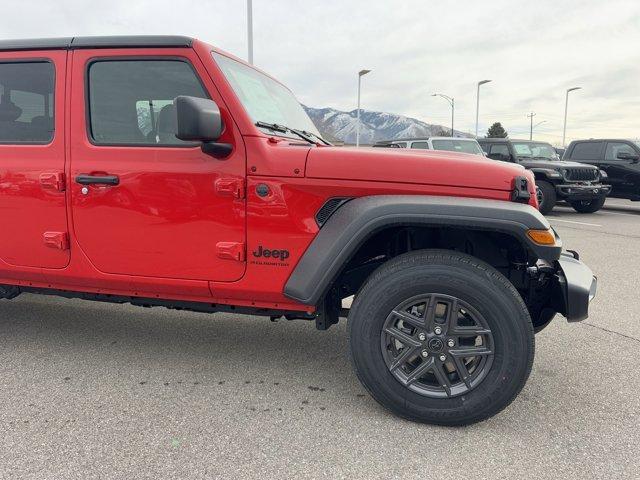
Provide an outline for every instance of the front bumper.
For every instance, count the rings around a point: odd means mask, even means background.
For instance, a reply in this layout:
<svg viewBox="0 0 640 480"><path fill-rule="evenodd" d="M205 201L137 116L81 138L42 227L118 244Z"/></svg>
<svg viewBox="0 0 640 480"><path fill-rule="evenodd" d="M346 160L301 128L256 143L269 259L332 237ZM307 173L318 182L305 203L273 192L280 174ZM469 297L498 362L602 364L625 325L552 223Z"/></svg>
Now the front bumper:
<svg viewBox="0 0 640 480"><path fill-rule="evenodd" d="M569 183L565 184L556 185L556 192L558 196L564 199L580 201L578 200L591 200L605 196L607 196L611 191L612 186L603 184L588 184Z"/></svg>
<svg viewBox="0 0 640 480"><path fill-rule="evenodd" d="M590 301L595 297L597 288L597 280L590 268L580 261L577 253L562 253L558 260L557 281L557 286L555 294L557 310L560 313L570 322L582 321L588 317L588 310Z"/></svg>

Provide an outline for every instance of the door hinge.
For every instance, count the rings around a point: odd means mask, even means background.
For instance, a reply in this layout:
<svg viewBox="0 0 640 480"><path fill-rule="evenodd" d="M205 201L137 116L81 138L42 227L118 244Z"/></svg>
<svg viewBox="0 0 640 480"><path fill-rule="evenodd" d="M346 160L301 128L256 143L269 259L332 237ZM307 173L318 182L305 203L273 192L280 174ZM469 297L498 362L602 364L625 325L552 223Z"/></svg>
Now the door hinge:
<svg viewBox="0 0 640 480"><path fill-rule="evenodd" d="M48 247L53 248L61 250L68 250L70 247L69 241L69 237L67 232L45 232L43 235L44 244Z"/></svg>
<svg viewBox="0 0 640 480"><path fill-rule="evenodd" d="M225 196L231 196L237 199L241 199L245 198L245 186L244 179L219 178L215 182L215 190L217 194Z"/></svg>
<svg viewBox="0 0 640 480"><path fill-rule="evenodd" d="M45 172L41 173L39 178L42 188L54 190L60 192L65 192L65 174L62 172Z"/></svg>
<svg viewBox="0 0 640 480"><path fill-rule="evenodd" d="M216 245L218 257L224 259L228 259L242 262L245 261L245 244L241 242L218 242Z"/></svg>

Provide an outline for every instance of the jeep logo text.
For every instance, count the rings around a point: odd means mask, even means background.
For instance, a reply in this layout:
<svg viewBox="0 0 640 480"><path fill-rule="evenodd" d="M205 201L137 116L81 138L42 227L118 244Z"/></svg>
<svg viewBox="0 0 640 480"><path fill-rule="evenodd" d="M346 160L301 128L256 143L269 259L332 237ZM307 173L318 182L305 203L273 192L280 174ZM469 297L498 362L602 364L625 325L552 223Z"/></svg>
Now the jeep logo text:
<svg viewBox="0 0 640 480"><path fill-rule="evenodd" d="M253 251L253 256L257 258L263 257L268 258L279 259L283 261L290 257L289 251L284 249L267 249L262 246L258 246L257 250Z"/></svg>

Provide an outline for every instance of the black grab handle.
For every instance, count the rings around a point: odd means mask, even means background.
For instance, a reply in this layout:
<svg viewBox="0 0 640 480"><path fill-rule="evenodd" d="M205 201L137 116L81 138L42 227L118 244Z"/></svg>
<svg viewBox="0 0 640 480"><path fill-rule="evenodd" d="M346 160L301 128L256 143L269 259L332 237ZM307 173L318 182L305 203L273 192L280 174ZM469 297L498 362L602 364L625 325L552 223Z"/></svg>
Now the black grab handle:
<svg viewBox="0 0 640 480"><path fill-rule="evenodd" d="M112 185L114 186L119 184L119 177L114 175L96 175L82 174L77 176L75 180L78 184L85 185Z"/></svg>

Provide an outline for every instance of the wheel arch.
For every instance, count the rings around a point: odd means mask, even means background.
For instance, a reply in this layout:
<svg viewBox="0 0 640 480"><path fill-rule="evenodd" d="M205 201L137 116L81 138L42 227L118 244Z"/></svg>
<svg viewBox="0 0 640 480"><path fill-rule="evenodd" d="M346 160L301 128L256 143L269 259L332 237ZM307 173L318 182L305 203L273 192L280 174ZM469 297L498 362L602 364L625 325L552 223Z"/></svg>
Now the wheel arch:
<svg viewBox="0 0 640 480"><path fill-rule="evenodd" d="M528 258L543 258L553 261L559 257L561 249L560 239L552 246L540 246L530 240L526 232L530 229L550 229L549 223L537 210L530 206L511 202L470 198L415 196L362 196L350 201L339 208L326 222L293 271L284 288L284 294L288 297L309 305L318 305L349 267L354 289L378 266L393 255L389 256L370 248L373 244L393 247L392 242L411 238L412 233L419 241L405 248L399 247L395 253L399 254L422 248L445 248L456 249L457 242L470 240L488 255L493 244L495 253L502 239L520 247ZM335 292L339 297L349 292Z"/></svg>

